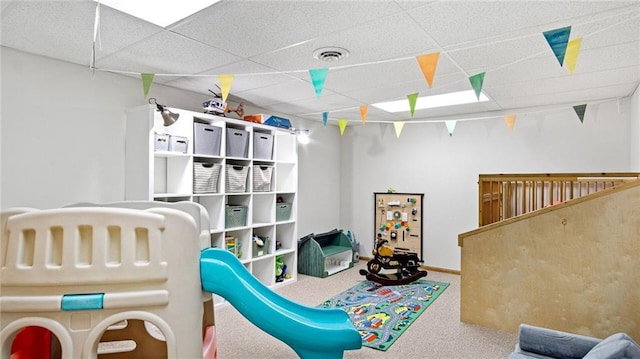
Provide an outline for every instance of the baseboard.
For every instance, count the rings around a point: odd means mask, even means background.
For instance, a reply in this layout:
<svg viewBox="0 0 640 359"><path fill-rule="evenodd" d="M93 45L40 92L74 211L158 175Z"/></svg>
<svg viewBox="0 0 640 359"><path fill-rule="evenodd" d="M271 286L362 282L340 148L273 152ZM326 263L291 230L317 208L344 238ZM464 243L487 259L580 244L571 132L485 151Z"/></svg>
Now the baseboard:
<svg viewBox="0 0 640 359"><path fill-rule="evenodd" d="M461 274L460 270L455 270L446 268L442 268L429 266L421 266L420 268L428 271L432 271L456 275L460 275ZM372 259L373 258L360 256L359 260L367 262L368 261Z"/></svg>

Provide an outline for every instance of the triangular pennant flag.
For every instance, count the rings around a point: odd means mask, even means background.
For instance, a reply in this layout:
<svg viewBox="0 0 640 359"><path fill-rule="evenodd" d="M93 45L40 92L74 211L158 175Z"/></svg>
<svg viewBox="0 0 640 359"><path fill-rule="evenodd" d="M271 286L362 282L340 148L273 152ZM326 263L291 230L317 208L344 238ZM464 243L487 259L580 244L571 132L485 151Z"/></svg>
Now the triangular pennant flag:
<svg viewBox="0 0 640 359"><path fill-rule="evenodd" d="M580 50L582 38L579 38L572 40L568 43L566 53L564 60L564 63L572 74L574 73L578 55Z"/></svg>
<svg viewBox="0 0 640 359"><path fill-rule="evenodd" d="M327 126L328 118L328 114L327 112L323 112L322 115L323 126L325 127Z"/></svg>
<svg viewBox="0 0 640 359"><path fill-rule="evenodd" d="M339 127L340 131L340 134L343 135L345 130L348 123L348 120L344 119L339 119L338 122Z"/></svg>
<svg viewBox="0 0 640 359"><path fill-rule="evenodd" d="M360 108L360 112L362 124L365 125L366 123L366 119L368 110L368 106L366 105L361 105Z"/></svg>
<svg viewBox="0 0 640 359"><path fill-rule="evenodd" d="M315 92L318 98L319 98L323 89L326 77L329 70L328 68L321 68L317 69L310 69L309 71L311 80L314 87Z"/></svg>
<svg viewBox="0 0 640 359"><path fill-rule="evenodd" d="M573 106L574 111L575 111L578 116L581 123L583 123L585 111L586 111L586 104L581 104L583 105L579 105Z"/></svg>
<svg viewBox="0 0 640 359"><path fill-rule="evenodd" d="M152 73L142 73L141 76L143 83L143 89L145 98L146 98L150 89L151 84L153 81L155 75Z"/></svg>
<svg viewBox="0 0 640 359"><path fill-rule="evenodd" d="M418 95L418 93L408 94L407 97L409 102L411 115L412 117L414 114L415 108Z"/></svg>
<svg viewBox="0 0 640 359"><path fill-rule="evenodd" d="M456 120L446 120L445 122L449 135L452 136L457 122Z"/></svg>
<svg viewBox="0 0 640 359"><path fill-rule="evenodd" d="M222 101L225 102L230 91L231 85L234 79L234 75L230 74L220 74L222 75L218 75L218 80L220 85Z"/></svg>
<svg viewBox="0 0 640 359"><path fill-rule="evenodd" d="M507 125L510 131L513 131L516 120L516 115L514 114L510 114L512 115L506 115L504 118Z"/></svg>
<svg viewBox="0 0 640 359"><path fill-rule="evenodd" d="M469 80L475 92L478 99L478 101L482 90L484 77L485 76L485 72L483 72L469 77Z"/></svg>
<svg viewBox="0 0 640 359"><path fill-rule="evenodd" d="M570 36L571 26L560 28L543 32L543 34L561 66L563 65L564 61L565 54L567 49L567 45Z"/></svg>
<svg viewBox="0 0 640 359"><path fill-rule="evenodd" d="M397 121L393 122L397 138L399 138L402 131L403 127L405 123L404 121Z"/></svg>
<svg viewBox="0 0 640 359"><path fill-rule="evenodd" d="M432 86L433 79L440 53L436 51L436 53L427 54L418 56L416 58L430 89Z"/></svg>

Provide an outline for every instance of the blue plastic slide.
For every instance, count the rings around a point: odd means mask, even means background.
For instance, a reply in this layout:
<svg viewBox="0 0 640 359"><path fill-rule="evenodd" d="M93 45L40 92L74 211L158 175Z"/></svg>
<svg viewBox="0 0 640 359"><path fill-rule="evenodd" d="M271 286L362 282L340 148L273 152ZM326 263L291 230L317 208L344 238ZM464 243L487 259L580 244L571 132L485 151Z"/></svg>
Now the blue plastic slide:
<svg viewBox="0 0 640 359"><path fill-rule="evenodd" d="M231 252L216 248L208 248L201 253L200 266L202 287L205 291L217 294L225 298L246 318L261 329L291 347L302 359L342 359L344 350L361 349L361 336L350 321L347 313L339 309L314 308L298 304L274 292L254 277Z"/></svg>

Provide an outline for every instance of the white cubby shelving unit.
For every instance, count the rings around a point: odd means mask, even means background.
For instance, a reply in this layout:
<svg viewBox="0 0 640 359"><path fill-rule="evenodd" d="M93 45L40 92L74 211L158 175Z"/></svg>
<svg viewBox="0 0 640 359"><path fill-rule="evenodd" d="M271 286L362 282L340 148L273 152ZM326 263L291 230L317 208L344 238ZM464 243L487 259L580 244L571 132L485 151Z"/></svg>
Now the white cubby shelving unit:
<svg viewBox="0 0 640 359"><path fill-rule="evenodd" d="M127 114L126 127L125 196L126 200L151 200L172 202L191 201L199 203L207 209L210 219L211 247L226 248L226 237L231 236L237 239L240 251L239 258L249 272L268 287L275 287L297 281L297 193L298 173L296 136L293 131L265 125L207 114L172 108L168 108L171 112L179 114L178 120L170 126L164 126L161 116L154 105L146 105L129 110ZM194 135L194 123L202 123L220 129L219 154L202 154L194 153L196 139ZM200 162L220 164L220 169L217 184L213 190L206 193L194 193L194 165ZM248 172L245 191L227 192L228 166L247 167ZM186 152L156 149L156 134L167 135L186 141ZM246 208L246 222L242 225L226 228L227 205ZM271 183L268 190L254 191L253 172L258 168L271 168ZM235 139L228 141L234 131L239 131L248 138L246 155L226 152ZM268 137L273 142L270 157L261 146L261 152L254 153L254 141ZM253 236L269 237L267 247L261 250L259 256L253 256ZM289 278L281 282L276 281L276 257L284 262ZM289 206L290 215L284 217L278 212L281 204ZM224 303L224 299L214 296L216 305Z"/></svg>

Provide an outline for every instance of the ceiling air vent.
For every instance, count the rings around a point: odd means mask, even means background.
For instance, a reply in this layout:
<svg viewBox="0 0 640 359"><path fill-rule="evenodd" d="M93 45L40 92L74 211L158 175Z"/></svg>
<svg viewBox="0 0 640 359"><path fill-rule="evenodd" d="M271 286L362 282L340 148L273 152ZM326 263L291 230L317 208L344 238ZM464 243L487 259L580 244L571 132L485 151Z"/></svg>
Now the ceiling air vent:
<svg viewBox="0 0 640 359"><path fill-rule="evenodd" d="M345 58L349 56L349 51L343 48L335 47L325 47L315 50L313 53L313 57L319 60L331 62L334 62Z"/></svg>

